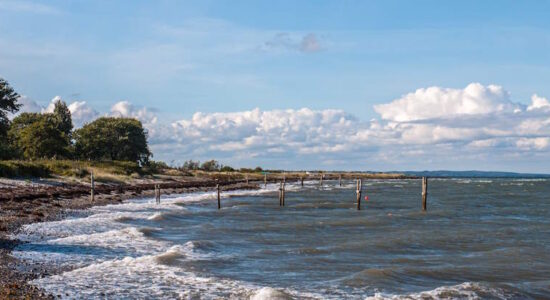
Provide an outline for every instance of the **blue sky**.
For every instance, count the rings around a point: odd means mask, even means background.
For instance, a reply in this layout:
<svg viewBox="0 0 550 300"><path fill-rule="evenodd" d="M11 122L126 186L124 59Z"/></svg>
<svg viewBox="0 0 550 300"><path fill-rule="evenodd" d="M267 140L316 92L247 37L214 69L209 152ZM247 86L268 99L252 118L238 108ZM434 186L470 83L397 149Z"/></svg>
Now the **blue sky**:
<svg viewBox="0 0 550 300"><path fill-rule="evenodd" d="M550 36L548 16L550 1L159 1L0 1L0 76L6 78L29 103L29 110L45 109L52 98L59 96L73 106L82 123L103 113L138 117L147 124L155 158L178 162L191 158L203 160L212 157L233 165L304 168L409 169L474 169L549 172L546 97L550 97ZM305 118L299 112L302 107L312 111L311 123L293 124L293 117ZM340 132L330 129L343 125L329 110L339 110L342 120L352 122ZM475 124L461 121L465 117L477 118L476 128L485 130L475 134L467 130ZM442 89L406 98L417 90L430 87ZM439 152L452 152L455 159L429 153L430 149ZM436 113L416 115L434 108L447 112L443 115ZM481 84L469 90L474 94L458 92L473 83ZM249 115L246 124L241 117L257 108L261 113ZM274 125L267 122L274 117L287 123ZM491 84L502 87L504 94L489 88ZM329 114L337 124L322 121ZM393 107L385 106L377 111L374 106L394 103ZM541 99L538 106L533 103L534 93ZM409 140L412 128L420 135ZM348 134L356 138L342 139L338 134ZM441 128L452 131L439 136ZM538 124L526 131L526 126L534 122ZM275 142L290 144L278 147ZM204 120L195 119L198 112Z"/></svg>

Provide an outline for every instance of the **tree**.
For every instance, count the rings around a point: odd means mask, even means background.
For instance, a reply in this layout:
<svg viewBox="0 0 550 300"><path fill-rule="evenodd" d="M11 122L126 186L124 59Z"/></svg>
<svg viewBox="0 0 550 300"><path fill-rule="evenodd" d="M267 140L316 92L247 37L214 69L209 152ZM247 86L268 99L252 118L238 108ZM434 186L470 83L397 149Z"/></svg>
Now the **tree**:
<svg viewBox="0 0 550 300"><path fill-rule="evenodd" d="M200 162L199 161L187 160L189 161L185 161L182 168L184 169L182 170L198 170L200 166Z"/></svg>
<svg viewBox="0 0 550 300"><path fill-rule="evenodd" d="M10 123L8 117L8 113L15 113L20 109L21 104L17 103L19 96L8 83L8 82L1 78L0 79L0 159L4 159L9 157L10 149L8 142L7 136L7 132L9 128Z"/></svg>
<svg viewBox="0 0 550 300"><path fill-rule="evenodd" d="M215 160L205 161L201 166L200 169L204 171L219 171L221 168L220 164Z"/></svg>
<svg viewBox="0 0 550 300"><path fill-rule="evenodd" d="M71 113L64 101L59 100L55 104L53 113L53 117L57 124L58 129L70 140L73 127L72 119L71 117Z"/></svg>
<svg viewBox="0 0 550 300"><path fill-rule="evenodd" d="M58 125L52 114L26 113L22 113L13 120L8 133L9 139L12 145L12 149L16 149L16 155L28 159L57 158L63 158L68 156L69 150L69 144L64 134L58 129Z"/></svg>
<svg viewBox="0 0 550 300"><path fill-rule="evenodd" d="M151 155L147 143L147 134L140 121L130 118L122 118L102 117L86 125L80 129L74 132L75 146L75 151L82 159L101 160L116 160L133 161L141 163L142 165L147 163Z"/></svg>

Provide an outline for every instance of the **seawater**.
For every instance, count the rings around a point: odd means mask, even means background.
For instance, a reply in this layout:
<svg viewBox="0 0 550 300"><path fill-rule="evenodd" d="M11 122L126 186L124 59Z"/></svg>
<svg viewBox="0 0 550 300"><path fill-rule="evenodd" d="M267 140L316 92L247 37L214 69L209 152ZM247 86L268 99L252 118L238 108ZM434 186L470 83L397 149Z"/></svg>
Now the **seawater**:
<svg viewBox="0 0 550 300"><path fill-rule="evenodd" d="M235 191L223 193L222 210L218 210L214 192L166 196L158 206L152 198L132 200L122 204L105 206L74 212L70 218L60 221L26 225L16 237L28 242L19 246L12 254L35 264L52 264L68 271L38 279L33 283L62 298L98 298L269 299L501 299L550 298L550 181L513 179L429 179L428 212L421 212L421 180L365 180L361 211L356 210L355 183L350 181L339 187L336 181L325 181L322 188L315 182L306 182L305 187L287 183L286 207L279 207L276 184L254 191Z"/></svg>

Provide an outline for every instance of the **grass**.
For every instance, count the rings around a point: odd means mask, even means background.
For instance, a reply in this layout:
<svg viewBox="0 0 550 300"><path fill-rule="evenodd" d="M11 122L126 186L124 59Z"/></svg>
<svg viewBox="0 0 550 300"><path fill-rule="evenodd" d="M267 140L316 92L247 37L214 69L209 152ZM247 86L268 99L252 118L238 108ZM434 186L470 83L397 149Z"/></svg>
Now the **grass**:
<svg viewBox="0 0 550 300"><path fill-rule="evenodd" d="M51 177L56 176L82 178L87 177L92 171L99 178L104 177L119 180L128 177L135 177L150 173L150 170L140 167L137 163L131 162L116 161L102 162L79 161L65 160L35 160L31 161L15 160L9 160L7 161L0 161L0 177Z"/></svg>

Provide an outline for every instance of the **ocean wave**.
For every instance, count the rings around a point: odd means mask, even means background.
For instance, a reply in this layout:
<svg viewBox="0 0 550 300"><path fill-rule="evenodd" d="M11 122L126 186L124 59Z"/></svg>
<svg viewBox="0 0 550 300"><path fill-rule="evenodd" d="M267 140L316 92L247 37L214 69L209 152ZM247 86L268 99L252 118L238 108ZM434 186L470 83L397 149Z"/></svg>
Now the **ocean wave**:
<svg viewBox="0 0 550 300"><path fill-rule="evenodd" d="M444 286L436 288L432 290L400 295L381 293L377 293L373 296L367 297L366 300L373 300L392 299L396 300L401 299L419 299L423 300L436 299L481 299L485 298L500 299L508 299L515 295L498 288L491 287L487 285L474 282L464 282L464 283L452 286Z"/></svg>

